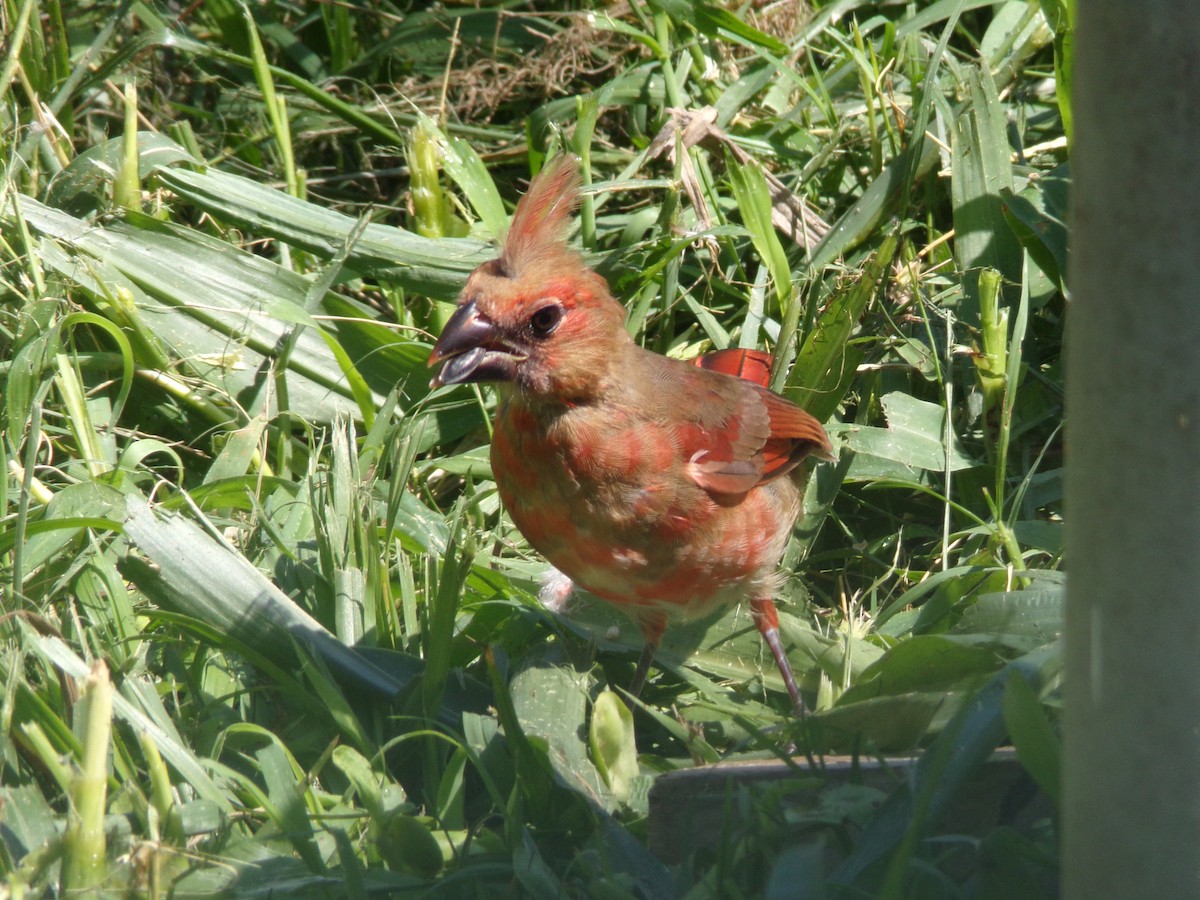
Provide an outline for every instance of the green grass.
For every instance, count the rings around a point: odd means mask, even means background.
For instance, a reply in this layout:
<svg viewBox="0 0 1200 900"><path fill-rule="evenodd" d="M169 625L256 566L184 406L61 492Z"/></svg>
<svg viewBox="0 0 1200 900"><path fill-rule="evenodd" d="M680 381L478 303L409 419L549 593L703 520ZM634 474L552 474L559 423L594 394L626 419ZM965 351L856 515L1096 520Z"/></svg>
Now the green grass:
<svg viewBox="0 0 1200 900"><path fill-rule="evenodd" d="M454 896L791 896L797 878L817 897L1041 896L1055 890L1055 820L957 834L944 817L990 752L1011 740L1035 784L1057 801L1062 499L1062 380L1070 19L1058 3L802 4L581 3L553 16L502 3L468 7L192 4L181 21L174 7L17 0L7 6L0 245L0 598L0 890L14 897L92 891L149 896L420 893ZM429 390L425 358L468 272L487 258L529 174L560 149L582 157L587 187L576 240L628 307L630 332L650 349L683 357L724 345L773 349L775 387L828 422L841 462L818 468L784 564L783 631L813 714L798 723L744 608L670 632L632 722L608 692L629 683L641 638L627 620L582 596L561 616L537 602L544 565L502 514L487 460L490 390ZM833 819L800 815L783 790L732 796L721 842L668 867L647 848L648 788L661 774L722 759L778 757L792 740L808 755L921 753L913 778Z"/></svg>

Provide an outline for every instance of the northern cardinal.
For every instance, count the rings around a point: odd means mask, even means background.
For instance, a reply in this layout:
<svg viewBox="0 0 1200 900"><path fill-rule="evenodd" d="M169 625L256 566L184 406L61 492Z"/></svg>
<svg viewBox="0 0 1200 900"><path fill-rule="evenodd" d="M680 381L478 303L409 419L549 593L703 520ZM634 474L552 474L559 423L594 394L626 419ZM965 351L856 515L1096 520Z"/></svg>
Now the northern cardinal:
<svg viewBox="0 0 1200 900"><path fill-rule="evenodd" d="M625 329L625 311L602 278L565 244L564 227L579 198L578 161L564 154L545 166L518 204L500 256L474 270L428 361L440 366L433 385L498 381L501 390L491 448L492 470L505 508L529 543L578 585L621 609L640 625L646 642L630 690L639 692L669 619L700 617L717 607L749 598L754 621L775 659L798 714L804 705L780 641L773 595L777 566L801 507L802 463L808 455L832 461L831 445L819 421L765 386L770 356L753 351L724 350L690 364L650 352L636 344Z"/></svg>

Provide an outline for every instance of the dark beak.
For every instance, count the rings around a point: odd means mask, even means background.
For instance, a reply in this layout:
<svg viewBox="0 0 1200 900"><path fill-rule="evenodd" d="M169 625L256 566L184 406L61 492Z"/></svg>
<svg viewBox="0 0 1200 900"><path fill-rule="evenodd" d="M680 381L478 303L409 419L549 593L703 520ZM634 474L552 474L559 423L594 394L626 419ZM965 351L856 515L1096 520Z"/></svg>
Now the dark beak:
<svg viewBox="0 0 1200 900"><path fill-rule="evenodd" d="M489 381L511 381L515 378L517 365L525 356L503 339L495 325L478 311L476 304L472 301L459 306L448 321L434 347L427 364L442 366L430 384L435 388L442 385Z"/></svg>

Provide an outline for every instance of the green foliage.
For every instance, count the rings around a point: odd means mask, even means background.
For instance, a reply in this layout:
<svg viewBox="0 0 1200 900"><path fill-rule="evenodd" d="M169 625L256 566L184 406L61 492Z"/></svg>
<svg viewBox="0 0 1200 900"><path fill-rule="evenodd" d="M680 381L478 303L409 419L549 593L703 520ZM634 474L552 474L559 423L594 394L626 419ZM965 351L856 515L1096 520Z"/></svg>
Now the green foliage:
<svg viewBox="0 0 1200 900"><path fill-rule="evenodd" d="M1010 740L1033 782L1057 803L1061 544L1061 358L1073 4L1017 0L899 6L642 2L534 16L501 5L275 4L109 5L23 0L6 6L9 53L0 71L4 172L0 208L0 671L0 891L249 896L280 888L311 897L437 891L439 895L790 896L798 877L818 896L1037 896L1054 890L1055 820L959 835L946 820L994 748ZM798 723L745 608L669 630L650 682L630 714L610 688L628 685L641 639L628 620L587 596L552 611L537 598L545 567L502 514L486 455L490 391L429 390L425 358L467 273L486 259L527 176L560 147L582 156L587 186L579 239L630 309L629 328L644 345L682 358L720 346L768 346L777 356L773 384L828 422L841 462L817 468L783 569L781 630L813 712ZM817 766L831 752L920 754L912 778L889 791L829 789L818 814L792 806L787 790L731 795L721 843L668 868L647 847L649 790L661 773L721 759L783 755L790 741Z"/></svg>

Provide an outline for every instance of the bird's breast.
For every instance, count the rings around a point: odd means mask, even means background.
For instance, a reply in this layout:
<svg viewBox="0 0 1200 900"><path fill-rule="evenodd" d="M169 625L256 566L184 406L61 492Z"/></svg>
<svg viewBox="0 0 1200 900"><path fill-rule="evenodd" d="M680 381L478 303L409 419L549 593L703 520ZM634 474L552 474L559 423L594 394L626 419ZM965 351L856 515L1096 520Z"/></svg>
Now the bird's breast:
<svg viewBox="0 0 1200 900"><path fill-rule="evenodd" d="M774 572L799 508L799 492L787 477L760 485L735 502L718 503L686 476L678 447L661 430L614 410L598 416L564 413L548 419L513 401L499 409L491 452L493 472L501 498L515 525L536 550L583 588L615 604L685 616L698 615Z"/></svg>

